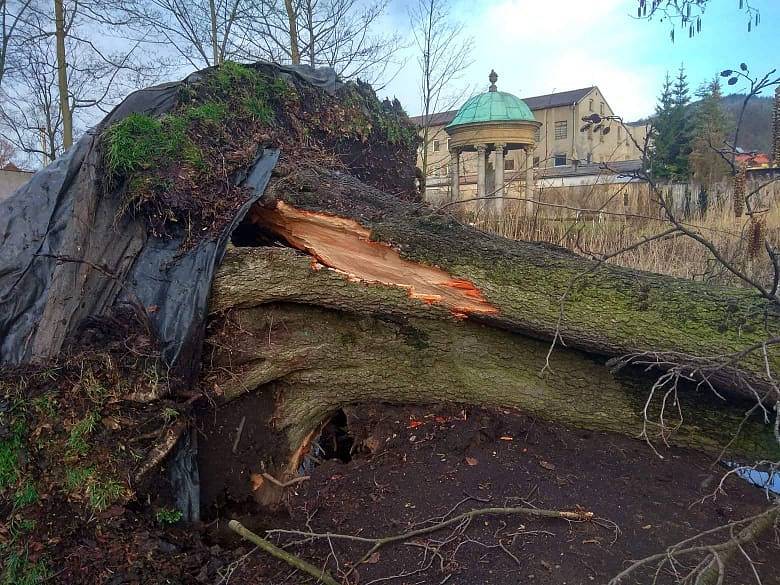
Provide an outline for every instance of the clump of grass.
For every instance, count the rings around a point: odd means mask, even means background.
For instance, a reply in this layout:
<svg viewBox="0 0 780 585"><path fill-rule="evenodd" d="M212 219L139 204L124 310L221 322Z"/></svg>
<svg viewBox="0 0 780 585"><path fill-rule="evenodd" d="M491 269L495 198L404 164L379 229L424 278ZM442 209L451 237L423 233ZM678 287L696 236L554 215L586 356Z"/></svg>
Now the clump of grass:
<svg viewBox="0 0 780 585"><path fill-rule="evenodd" d="M166 424L168 424L180 415L180 411L170 407L166 407L161 411L161 415L164 420Z"/></svg>
<svg viewBox="0 0 780 585"><path fill-rule="evenodd" d="M156 166L163 160L173 158L181 154L187 140L185 132L185 120L175 116L165 116L161 118L155 118L146 114L134 113L108 128L106 135L106 148L105 159L108 170L112 177L127 176L134 172Z"/></svg>
<svg viewBox="0 0 780 585"><path fill-rule="evenodd" d="M65 486L72 494L80 493L86 495L88 503L91 509L97 512L103 511L120 499L126 494L126 487L112 478L102 476L95 466L77 468L71 468L66 471Z"/></svg>
<svg viewBox="0 0 780 585"><path fill-rule="evenodd" d="M39 494L36 485L32 480L29 479L24 481L21 487L16 492L14 499L14 507L21 508L36 503L39 499Z"/></svg>
<svg viewBox="0 0 780 585"><path fill-rule="evenodd" d="M155 517L158 523L162 525L171 525L175 524L181 520L183 516L182 512L178 510L174 509L166 508L160 508L156 513Z"/></svg>
<svg viewBox="0 0 780 585"><path fill-rule="evenodd" d="M65 485L68 490L73 491L85 486L90 477L95 474L95 468L91 466L87 467L79 468L70 468L66 470Z"/></svg>
<svg viewBox="0 0 780 585"><path fill-rule="evenodd" d="M0 551L0 557L2 558L4 566L0 583L2 585L36 585L46 580L51 574L46 562L40 559L35 562L31 562L28 557L28 553L25 546L21 550L7 551Z"/></svg>
<svg viewBox="0 0 780 585"><path fill-rule="evenodd" d="M36 585L46 580L51 574L47 563L42 558L34 562L29 560L27 545L24 541L26 535L35 529L35 521L27 519L14 517L8 525L9 540L0 545L0 585Z"/></svg>
<svg viewBox="0 0 780 585"><path fill-rule="evenodd" d="M71 428L67 442L67 448L68 454L72 456L85 455L89 450L89 446L87 439L91 433L95 430L99 418L96 413L90 412L81 420Z"/></svg>
<svg viewBox="0 0 780 585"><path fill-rule="evenodd" d="M89 504L92 509L98 512L105 510L124 495L125 491L125 487L114 479L105 478L101 480L97 479L93 476L91 481L87 483L86 493L89 499Z"/></svg>
<svg viewBox="0 0 780 585"><path fill-rule="evenodd" d="M226 104L214 101L209 101L201 105L190 108L184 113L189 120L197 120L213 124L219 124L223 122L227 116L227 108Z"/></svg>
<svg viewBox="0 0 780 585"><path fill-rule="evenodd" d="M16 419L11 427L11 431L8 437L0 440L0 492L4 491L17 483L20 477L21 469L21 459L24 447L27 428L25 422L21 419Z"/></svg>

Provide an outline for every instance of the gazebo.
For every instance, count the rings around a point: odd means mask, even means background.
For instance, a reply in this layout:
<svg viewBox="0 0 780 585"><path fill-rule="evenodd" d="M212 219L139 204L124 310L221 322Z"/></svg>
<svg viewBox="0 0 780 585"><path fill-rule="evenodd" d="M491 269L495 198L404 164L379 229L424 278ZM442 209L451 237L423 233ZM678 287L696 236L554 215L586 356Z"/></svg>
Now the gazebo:
<svg viewBox="0 0 780 585"><path fill-rule="evenodd" d="M504 173L504 156L507 151L521 149L526 152L526 196L530 199L533 194L533 155L536 131L541 126L525 102L512 94L498 91L496 84L498 76L493 69L489 76L490 85L488 91L470 98L460 109L445 131L449 135L451 187L453 201L460 198L460 175L459 170L460 154L464 152L477 152L477 193L479 198L495 198L494 207L496 212L502 212L505 186ZM491 151L495 151L495 188L489 192L487 186L487 162Z"/></svg>

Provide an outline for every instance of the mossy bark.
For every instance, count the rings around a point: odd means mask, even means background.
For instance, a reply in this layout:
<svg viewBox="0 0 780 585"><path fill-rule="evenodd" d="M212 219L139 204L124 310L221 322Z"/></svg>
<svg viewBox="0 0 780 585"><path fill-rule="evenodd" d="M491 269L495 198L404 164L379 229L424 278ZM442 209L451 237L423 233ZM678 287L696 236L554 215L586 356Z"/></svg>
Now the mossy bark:
<svg viewBox="0 0 780 585"><path fill-rule="evenodd" d="M270 189L264 204L271 209L279 200L300 210L352 219L369 230L372 240L389 244L405 259L441 268L454 278L469 280L498 311L495 315L470 315L471 320L549 341L558 327L566 346L609 357L641 352L677 352L686 356L709 357L732 354L780 333L780 313L777 306L765 300L752 290L724 287L627 269L609 264L600 265L553 245L514 241L478 231L422 206L415 206L362 184L346 176L334 177L327 173L299 172L285 178ZM755 352L741 360L739 366L753 387L768 388L762 352ZM735 369L727 367L711 375L713 383L726 391L752 393L738 384ZM768 347L769 362L773 369L780 369L780 347Z"/></svg>
<svg viewBox="0 0 780 585"><path fill-rule="evenodd" d="M550 356L550 367L543 372L549 343L487 324L458 319L445 309L408 298L404 290L394 287L351 282L343 275L326 269L312 270L309 256L284 248L247 248L230 250L217 275L211 305L212 312L224 315L214 321L207 341L211 346L210 373L229 399L258 389L277 401L276 427L287 432L291 452L337 408L357 403L382 402L402 404L447 402L515 408L577 427L639 435L643 428L642 411L653 378L611 375L601 359L574 349L559 348ZM673 443L716 452L732 439L749 404L713 405L705 392L682 392L681 397L685 422L672 438ZM768 427L753 419L745 425L732 447L732 452L752 457L777 455Z"/></svg>

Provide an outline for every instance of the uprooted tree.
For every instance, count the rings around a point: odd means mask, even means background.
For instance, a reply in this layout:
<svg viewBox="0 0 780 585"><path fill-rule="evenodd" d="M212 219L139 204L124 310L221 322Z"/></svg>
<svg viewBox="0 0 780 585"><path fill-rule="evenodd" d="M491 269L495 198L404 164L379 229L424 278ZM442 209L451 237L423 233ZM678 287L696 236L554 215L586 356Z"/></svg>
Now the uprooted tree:
<svg viewBox="0 0 780 585"><path fill-rule="evenodd" d="M56 165L39 173L28 188L2 206L0 231L7 242L0 253L0 342L4 364L3 448L11 454L0 487L15 513L32 504L30 485L64 507L101 510L148 488L155 467L169 455L186 461L188 414L202 395L222 404L248 394L261 396L268 439L262 467L281 484L294 477L315 436L335 410L364 403L455 403L516 408L574 426L622 433L755 459L777 459L772 409L778 398L771 373L780 363L777 345L765 343L780 331L778 306L751 291L700 284L589 261L554 246L508 240L480 232L424 205L413 187L416 132L397 103L378 102L370 88L299 70L227 63L181 82L135 93ZM267 504L279 496L278 484L251 485L247 478L246 493ZM182 486L191 517L197 516L197 493ZM665 371L674 373L673 383L659 388L655 382Z"/></svg>

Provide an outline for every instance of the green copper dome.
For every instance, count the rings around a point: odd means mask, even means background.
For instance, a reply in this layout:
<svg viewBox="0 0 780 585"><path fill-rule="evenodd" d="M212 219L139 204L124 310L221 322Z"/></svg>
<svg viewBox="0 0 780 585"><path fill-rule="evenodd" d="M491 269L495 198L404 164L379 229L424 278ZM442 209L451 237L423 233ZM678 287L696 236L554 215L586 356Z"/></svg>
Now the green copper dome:
<svg viewBox="0 0 780 585"><path fill-rule="evenodd" d="M492 71L490 81L492 82L489 91L470 98L459 110L456 116L447 127L451 128L455 126L478 123L491 122L536 121L534 116L530 109L524 101L509 93L497 91L495 84L497 77Z"/></svg>

